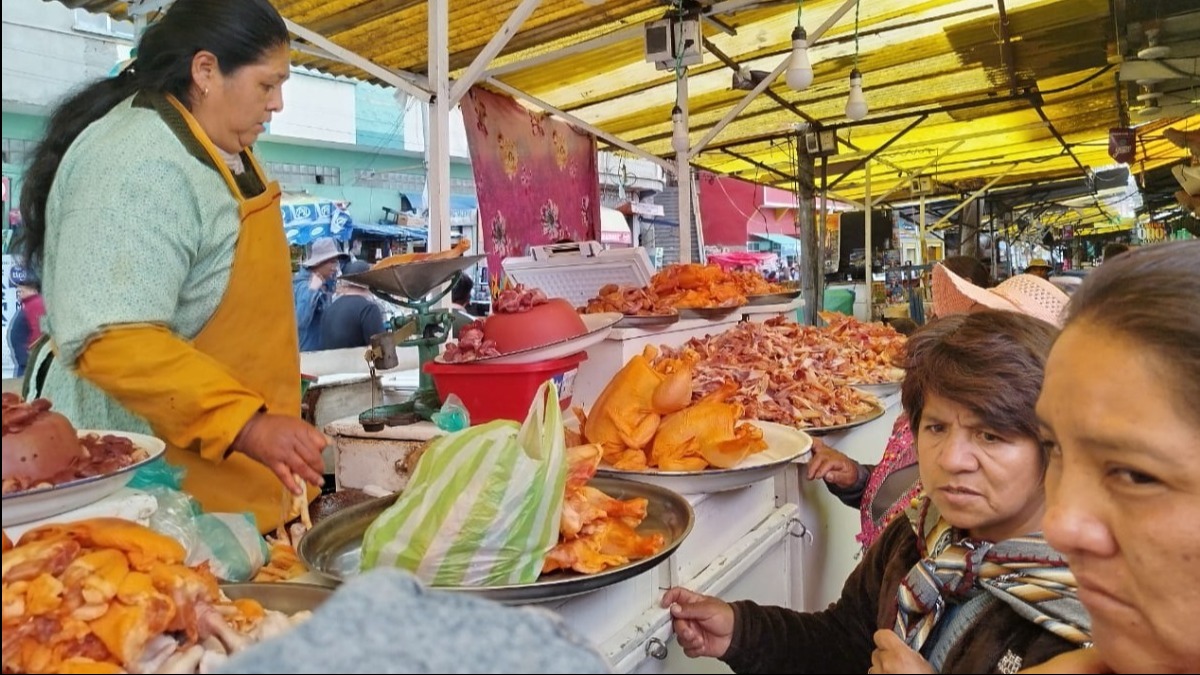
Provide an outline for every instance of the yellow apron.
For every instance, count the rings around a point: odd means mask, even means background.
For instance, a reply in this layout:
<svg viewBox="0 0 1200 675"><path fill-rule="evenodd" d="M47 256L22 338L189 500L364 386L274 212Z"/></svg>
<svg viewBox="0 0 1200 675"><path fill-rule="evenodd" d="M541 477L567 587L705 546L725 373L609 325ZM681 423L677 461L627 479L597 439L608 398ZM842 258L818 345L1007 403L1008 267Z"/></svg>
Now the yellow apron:
<svg viewBox="0 0 1200 675"><path fill-rule="evenodd" d="M269 181L249 151L250 165L267 189L260 195L244 199L229 168L195 119L174 97L167 97L183 117L196 139L204 146L239 205L240 228L232 262L227 290L213 315L193 341L193 347L224 365L230 374L247 387L262 396L270 413L301 417L299 348L291 283L290 257L280 209L281 192L277 182ZM222 512L252 511L261 532L270 532L280 523L282 483L269 468L239 452L230 453L220 464L205 460L196 452L168 446L166 459L187 469L182 488L199 499L207 511ZM310 487L309 499L319 493Z"/></svg>

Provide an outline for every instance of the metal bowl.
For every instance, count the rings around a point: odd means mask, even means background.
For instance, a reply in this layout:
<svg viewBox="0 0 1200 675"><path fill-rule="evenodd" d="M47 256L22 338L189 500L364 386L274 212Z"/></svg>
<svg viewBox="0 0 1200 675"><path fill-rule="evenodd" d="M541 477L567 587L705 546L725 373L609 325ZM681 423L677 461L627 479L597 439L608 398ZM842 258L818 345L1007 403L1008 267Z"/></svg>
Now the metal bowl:
<svg viewBox="0 0 1200 675"><path fill-rule="evenodd" d="M728 307L708 307L686 308L677 308L679 317L683 319L705 319L709 320L722 319L743 308L743 305Z"/></svg>
<svg viewBox="0 0 1200 675"><path fill-rule="evenodd" d="M657 554L594 574L583 574L559 571L542 575L533 583L488 587L434 586L440 590L468 593L512 605L553 601L593 591L638 575L655 567L671 555L691 531L695 516L690 504L683 496L663 487L617 478L594 477L590 485L617 499L643 497L648 500L647 516L637 529L640 533L659 532L665 534L665 545ZM297 549L299 556L312 571L335 583L344 581L359 573L362 537L369 525L397 499L398 495L391 495L345 509L318 524L303 537Z"/></svg>
<svg viewBox="0 0 1200 675"><path fill-rule="evenodd" d="M277 611L289 615L304 611L312 611L321 605L335 590L329 587L314 584L287 582L246 582L221 584L221 590L231 599L250 599L259 602L265 609Z"/></svg>

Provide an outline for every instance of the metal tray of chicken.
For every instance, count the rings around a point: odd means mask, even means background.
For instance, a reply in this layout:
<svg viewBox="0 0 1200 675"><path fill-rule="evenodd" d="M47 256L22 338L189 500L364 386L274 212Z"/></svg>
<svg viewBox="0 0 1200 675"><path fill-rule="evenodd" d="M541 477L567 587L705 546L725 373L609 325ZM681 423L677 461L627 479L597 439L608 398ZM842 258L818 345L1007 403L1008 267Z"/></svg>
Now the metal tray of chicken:
<svg viewBox="0 0 1200 675"><path fill-rule="evenodd" d="M681 319L678 310L668 314L655 314L637 315L625 314L622 319L613 326L615 328L656 328L668 326L678 322Z"/></svg>
<svg viewBox="0 0 1200 675"><path fill-rule="evenodd" d="M877 400L873 405L873 409L869 412L861 416L842 424L819 427L801 427L801 430L811 435L818 436L852 428L865 424L879 418L886 412L884 408Z"/></svg>
<svg viewBox="0 0 1200 675"><path fill-rule="evenodd" d="M707 307L681 308L677 308L679 317L685 319L722 319L732 314L743 307L743 305L735 306Z"/></svg>
<svg viewBox="0 0 1200 675"><path fill-rule="evenodd" d="M647 498L647 516L636 530L642 534L661 532L665 537L664 547L654 555L594 574L558 571L542 575L533 583L484 587L434 586L439 590L472 594L511 605L551 602L590 592L626 580L656 567L674 552L691 531L695 517L689 502L681 495L662 487L623 479L595 477L588 484L617 499ZM311 571L335 583L344 581L360 572L362 537L370 524L398 499L397 493L339 511L316 525L301 540L296 552Z"/></svg>
<svg viewBox="0 0 1200 675"><path fill-rule="evenodd" d="M747 306L754 306L784 304L788 303L800 296L802 292L799 288L775 293L752 295L747 295Z"/></svg>

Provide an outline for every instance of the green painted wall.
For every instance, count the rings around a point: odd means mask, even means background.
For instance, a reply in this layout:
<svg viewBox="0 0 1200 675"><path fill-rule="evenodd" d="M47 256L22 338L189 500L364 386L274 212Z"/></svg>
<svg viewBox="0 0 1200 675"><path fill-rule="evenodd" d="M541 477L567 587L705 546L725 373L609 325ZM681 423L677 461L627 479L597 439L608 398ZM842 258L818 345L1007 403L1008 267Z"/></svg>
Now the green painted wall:
<svg viewBox="0 0 1200 675"><path fill-rule="evenodd" d="M265 163L302 164L337 167L340 171L340 185L300 184L284 181L285 190L300 190L322 197L350 202L350 214L356 221L375 222L383 215L382 206L398 209L399 198L394 190L361 185L356 176L358 171L366 169L387 170L418 175L422 174L422 159L387 155L373 156L367 153L337 149L309 147L265 141L261 141L255 145L259 158Z"/></svg>
<svg viewBox="0 0 1200 675"><path fill-rule="evenodd" d="M286 184L287 189L300 188L311 194L331 199L350 201L350 215L358 222L378 222L384 216L383 206L399 210L399 195L397 190L363 185L357 176L360 171L371 170L383 173L401 173L416 176L415 183L421 186L425 174L423 157L378 154L373 152L304 146L266 141L261 141L255 145L259 158L265 162L334 166L340 169L340 185L306 184L302 185ZM471 165L463 162L451 162L451 178L473 180Z"/></svg>

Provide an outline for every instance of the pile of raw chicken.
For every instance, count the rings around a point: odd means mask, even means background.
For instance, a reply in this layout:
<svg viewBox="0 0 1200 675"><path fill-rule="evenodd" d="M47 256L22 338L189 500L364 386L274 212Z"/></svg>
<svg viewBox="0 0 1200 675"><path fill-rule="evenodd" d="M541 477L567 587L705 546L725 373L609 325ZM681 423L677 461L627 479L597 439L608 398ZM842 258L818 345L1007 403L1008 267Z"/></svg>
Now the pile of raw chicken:
<svg viewBox="0 0 1200 675"><path fill-rule="evenodd" d="M586 306L580 309L581 313L590 314L614 312L630 316L659 316L676 314L676 310L650 289L633 286L622 286L615 284L607 284L599 289L597 296L588 300Z"/></svg>
<svg viewBox="0 0 1200 675"><path fill-rule="evenodd" d="M185 550L177 541L130 521L104 518L38 527L25 533L15 546L4 536L3 571L3 673L181 673L208 672L232 654L255 642L283 632L307 617L307 613L289 616L265 609L255 600L225 598L206 564L193 568L184 565Z"/></svg>
<svg viewBox="0 0 1200 675"><path fill-rule="evenodd" d="M848 385L897 380L897 364L902 363L904 337L887 327L872 328L849 317L838 319L825 328L806 327L779 317L763 323L744 322L721 334L691 340L680 348L666 348L654 363L656 368L669 368L677 362L694 363L694 397L698 400L726 389L728 381L739 383L728 399L744 407L747 417L803 428L831 427L852 422L876 410L876 399Z"/></svg>
<svg viewBox="0 0 1200 675"><path fill-rule="evenodd" d="M747 296L780 293L786 290L783 286L768 282L755 271L727 271L716 265L703 265L692 263L670 265L655 274L651 279L650 290L671 306L678 308L698 308L737 307L747 304Z"/></svg>
<svg viewBox="0 0 1200 675"><path fill-rule="evenodd" d="M589 412L574 409L580 420L579 432L568 432L583 442L600 444L604 461L618 469L636 471L657 467L664 471L695 472L711 467L730 468L740 463L750 454L767 449L762 430L753 424L740 423L747 411L744 405L731 400L739 389L734 381L725 382L702 395L693 397L693 371L696 362L693 356L656 360L658 350L648 345L643 353L630 360L606 386Z"/></svg>
<svg viewBox="0 0 1200 675"><path fill-rule="evenodd" d="M655 554L663 548L666 537L661 533L640 534L637 529L647 515L648 501L644 498L618 500L587 484L594 475L602 456L602 447L593 443L573 447L568 450L568 472L561 516L559 543L547 554L542 573L560 570L571 570L585 574L592 574Z"/></svg>

